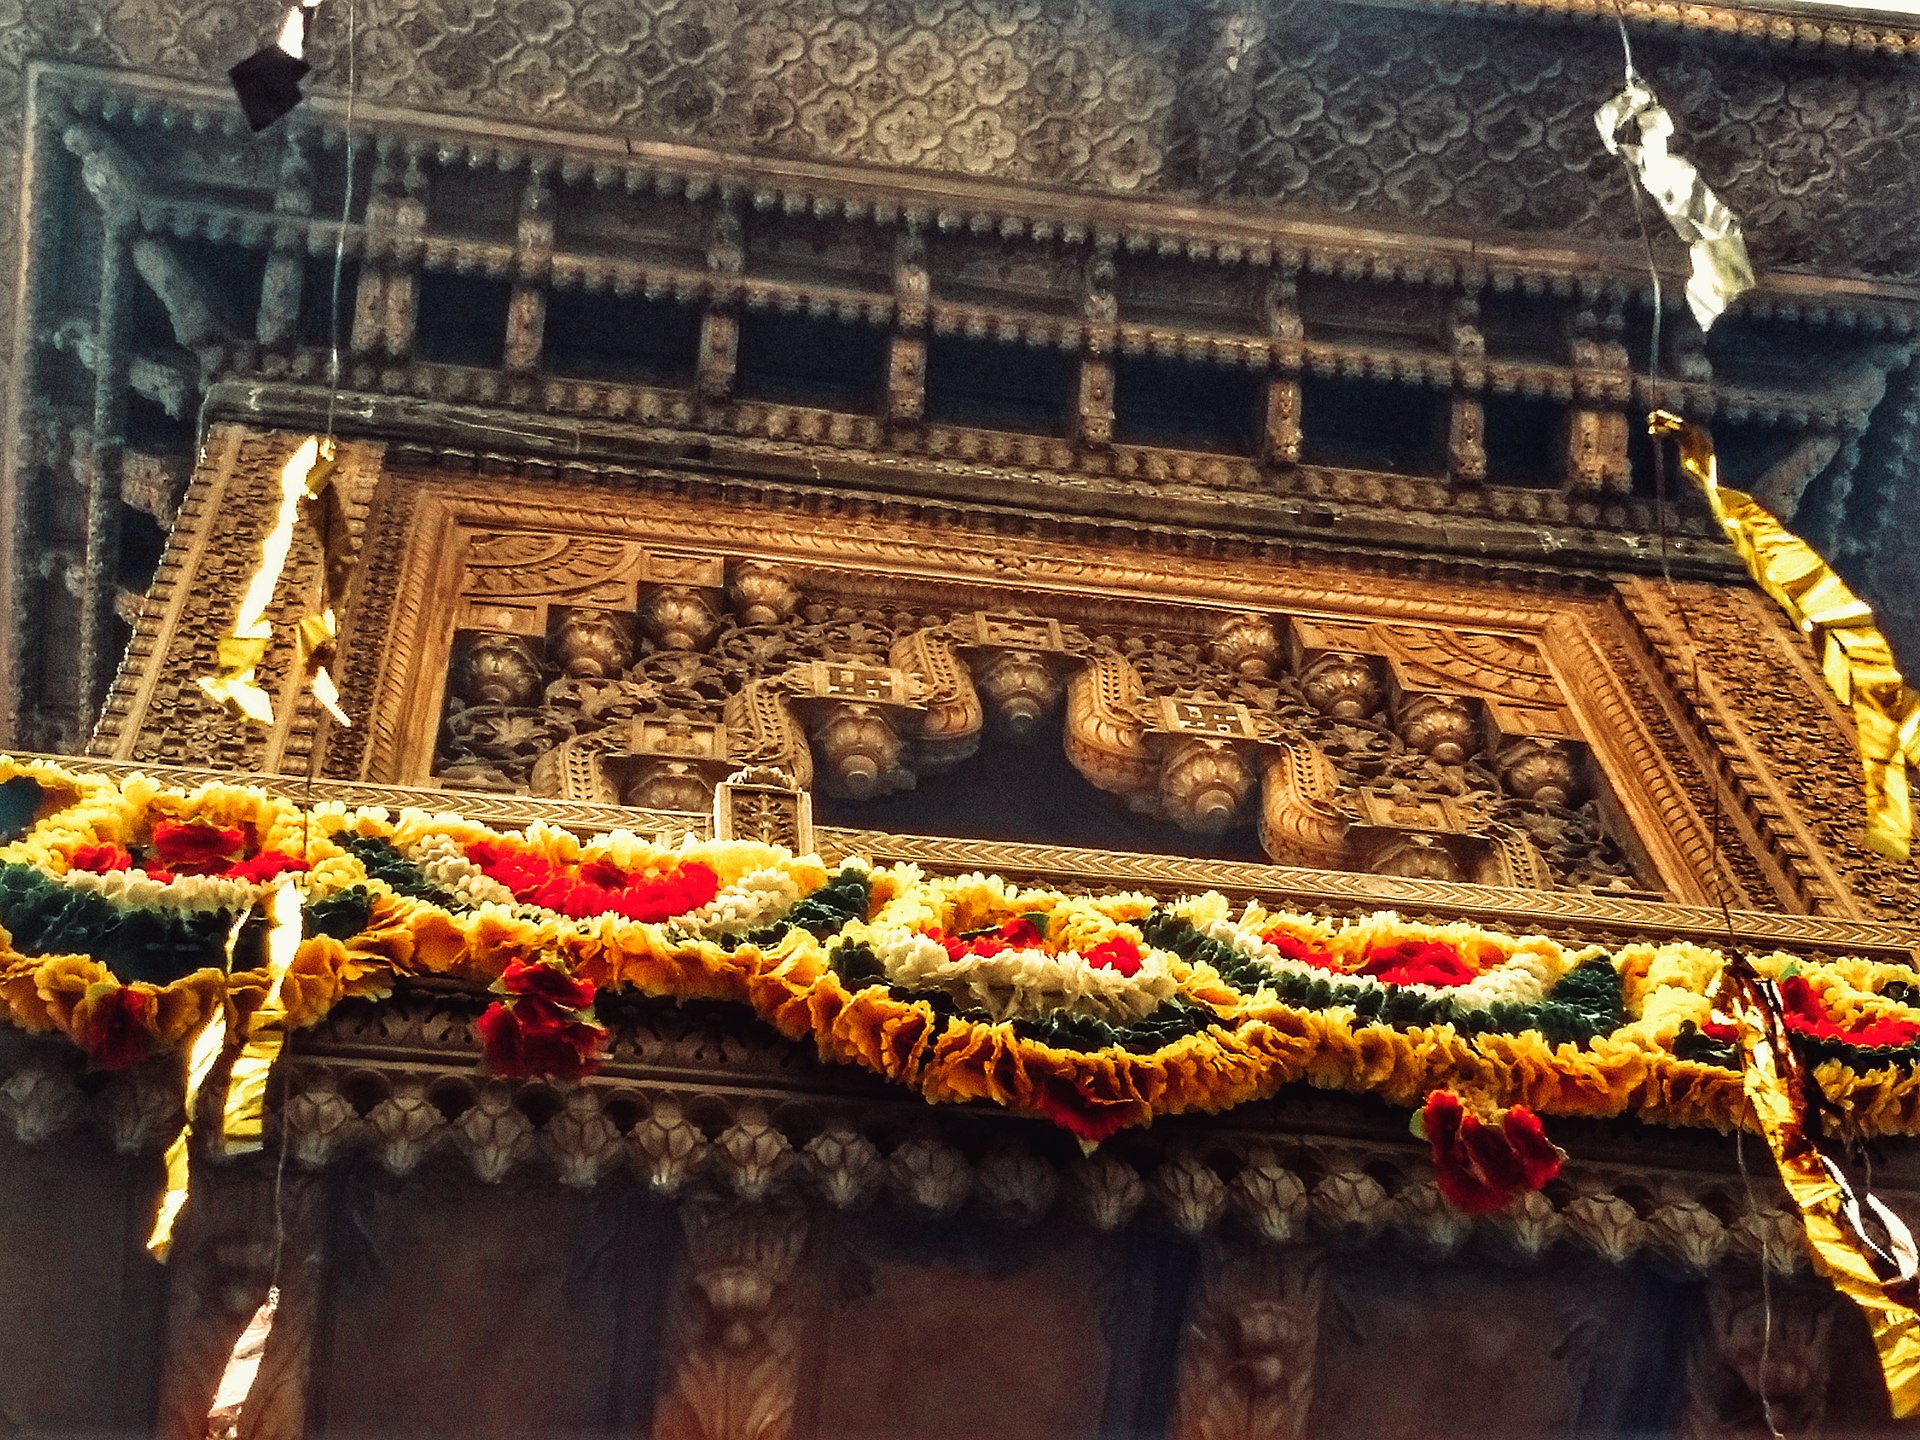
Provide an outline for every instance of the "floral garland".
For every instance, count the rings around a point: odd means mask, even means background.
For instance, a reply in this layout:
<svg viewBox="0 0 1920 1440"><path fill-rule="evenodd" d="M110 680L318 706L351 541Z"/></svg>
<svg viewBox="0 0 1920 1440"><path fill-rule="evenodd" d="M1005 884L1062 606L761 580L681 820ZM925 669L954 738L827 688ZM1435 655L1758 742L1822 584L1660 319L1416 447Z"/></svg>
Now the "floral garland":
<svg viewBox="0 0 1920 1440"><path fill-rule="evenodd" d="M1164 1114L1228 1109L1301 1081L1420 1108L1439 1090L1463 1097L1466 1119L1438 1118L1448 1161L1486 1192L1541 1173L1547 1158L1512 1109L1734 1129L1746 1113L1731 1038L1709 999L1723 964L1715 952L1686 943L1569 949L1549 939L1378 914L1339 922L1202 895L1167 904L1139 894L1072 896L989 877L925 877L913 865L840 868L747 841L659 845L625 831L583 839L546 824L503 834L455 816L296 804L241 785L178 791L141 776L112 780L51 764L0 759L0 1019L26 1030L66 1033L104 1068L177 1047L223 1005L238 1035L268 989L258 906L270 882L292 873L304 894L302 940L281 989L290 1027L313 1025L345 999L380 1000L402 976L444 975L496 991L480 1027L488 1063L503 1074L580 1078L598 1064L607 1038L593 1011L600 991L738 1003L830 1060L859 1065L936 1103L986 1101L1063 1125L1089 1144ZM1827 1096L1861 1133L1920 1133L1920 976L1896 963L1767 957L1754 964L1781 985L1789 1029Z"/></svg>

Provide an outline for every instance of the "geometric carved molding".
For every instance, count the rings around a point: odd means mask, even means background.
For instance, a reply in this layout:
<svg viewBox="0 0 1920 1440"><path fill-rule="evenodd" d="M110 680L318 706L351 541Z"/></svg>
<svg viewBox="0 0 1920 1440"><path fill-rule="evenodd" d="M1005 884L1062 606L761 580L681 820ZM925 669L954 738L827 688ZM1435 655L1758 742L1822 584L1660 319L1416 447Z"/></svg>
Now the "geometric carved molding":
<svg viewBox="0 0 1920 1440"><path fill-rule="evenodd" d="M1402 1236L1432 1253L1452 1254L1476 1236L1532 1258L1565 1243L1615 1261L1656 1254L1694 1273L1753 1266L1763 1254L1778 1275L1803 1274L1808 1263L1798 1222L1773 1184L1758 1184L1750 1207L1726 1141L1709 1135L1593 1132L1591 1157L1566 1124L1560 1137L1575 1153L1556 1185L1491 1218L1476 1220L1449 1206L1435 1190L1424 1148L1395 1127L1309 1093L1282 1097L1250 1125L1183 1116L1085 1158L1046 1127L969 1107L924 1108L903 1132L898 1103L753 1028L717 1030L659 1007L616 1034L616 1062L590 1083L565 1089L491 1081L474 1068L476 1000L448 1007L415 996L384 1021L386 1039L334 1020L303 1039L269 1123L269 1151L284 1121L295 1175L346 1163L371 1163L401 1180L449 1162L490 1184L518 1175L586 1188L629 1173L660 1196L856 1208L881 1199L915 1213L946 1216L966 1208L1031 1224L1053 1213L1108 1231L1138 1222L1281 1245ZM155 1153L177 1125L180 1076L163 1062L120 1075L92 1096L81 1094L78 1058L51 1043L14 1039L0 1054L0 1122L30 1144L101 1130L125 1153ZM1875 1191L1907 1214L1920 1202L1920 1174L1879 1172ZM743 1066L720 1094L703 1066L720 1044Z"/></svg>

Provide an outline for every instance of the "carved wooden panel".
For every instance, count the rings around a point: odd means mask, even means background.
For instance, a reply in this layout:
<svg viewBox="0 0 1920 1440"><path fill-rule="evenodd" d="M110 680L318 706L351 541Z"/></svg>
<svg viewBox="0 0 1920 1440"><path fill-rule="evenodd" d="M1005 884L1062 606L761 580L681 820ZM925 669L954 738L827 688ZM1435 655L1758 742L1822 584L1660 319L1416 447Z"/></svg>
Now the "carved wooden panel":
<svg viewBox="0 0 1920 1440"><path fill-rule="evenodd" d="M1622 742L1581 718L1548 653L1548 622L1567 608L1490 605L1488 594L1396 583L1380 598L1331 567L1314 583L1284 582L1263 567L1211 571L1185 595L1161 594L1173 571L1055 542L1051 556L1022 555L1018 578L999 555L872 522L769 523L751 508L614 499L588 521L559 494L425 473L397 477L410 502L381 516L374 546L404 556L394 592L358 613L349 651L377 649L388 664L355 693L371 723L336 754L371 777L703 811L728 764L772 764L831 795L864 800L965 762L985 737L1028 739L1062 716L1068 761L1089 781L1135 809L1205 834L1255 826L1275 859L1439 880L1635 891L1676 886L1628 817L1604 751ZM1295 819L1289 806L1314 804L1281 755L1330 754L1326 819Z"/></svg>
<svg viewBox="0 0 1920 1440"><path fill-rule="evenodd" d="M223 425L213 431L191 483L155 582L140 610L133 640L88 749L94 755L159 763L215 764L230 770L304 770L313 742L317 708L302 693L291 641L291 625L318 600L318 551L311 536L299 530L269 616L280 637L260 667L260 681L273 700L276 724L265 730L231 717L197 688L197 678L215 673L218 638L232 627L238 601L260 560L260 543L273 520L281 468L301 437ZM380 454L378 445L343 444L339 482L347 503L350 531L358 539Z"/></svg>
<svg viewBox="0 0 1920 1440"><path fill-rule="evenodd" d="M959 1440L1022 1440L1038 1436L1085 1440L1110 1432L1102 1424L1102 1400L1125 1382L1113 1373L1116 1332L1130 1317L1107 1314L1103 1250L1116 1247L1088 1227L940 1227L884 1214L849 1218L837 1225L817 1264L809 1426L801 1433L815 1440L889 1440L905 1434ZM967 1185L967 1176L944 1177L931 1167L909 1180L927 1187L930 1204L939 1206L938 1186ZM1016 1171L1000 1178L1017 1213L1021 1175ZM1032 1165L1027 1184L1056 1184L1046 1166ZM1166 1356L1153 1356L1148 1363L1164 1367Z"/></svg>
<svg viewBox="0 0 1920 1440"><path fill-rule="evenodd" d="M652 1319L674 1268L670 1220L624 1204L617 1195L590 1196L562 1187L511 1182L477 1187L421 1175L402 1186L372 1167L343 1189L328 1262L329 1290L311 1403L321 1434L493 1437L635 1433L660 1364ZM478 1140L504 1168L529 1143L525 1119L510 1105L468 1112ZM394 1358L405 1356L406 1370L396 1376Z"/></svg>
<svg viewBox="0 0 1920 1440"><path fill-rule="evenodd" d="M415 464L385 468L366 450L357 487L364 538L343 648L344 689L359 724L327 736L327 773L378 781L546 794L556 800L705 812L716 783L741 764L776 765L805 788L860 801L964 763L980 744L1018 743L1065 724L1067 761L1122 804L1193 830L1255 832L1275 860L1438 882L1664 893L1683 902L1785 907L1841 916L1885 907L1899 886L1847 847L1845 806L1803 811L1791 774L1845 770L1847 737L1787 635L1714 655L1713 667L1750 666L1738 683L1710 687L1728 721L1698 730L1655 586L1626 586L1624 608L1570 576L1559 590L1416 577L1387 555L1310 558L1294 547L1056 522L935 502L893 501L885 515L848 496L739 484L723 499L667 474L497 479ZM193 486L99 748L135 759L191 758L192 684L243 580L246 515L260 504L283 438L222 430ZM289 704L274 736L251 736L209 716L210 754L228 764L285 768L301 753L305 705ZM1732 592L1700 588L1699 616L1754 613ZM804 819L769 815L744 823L786 834ZM290 655L277 646L267 671L285 686Z"/></svg>

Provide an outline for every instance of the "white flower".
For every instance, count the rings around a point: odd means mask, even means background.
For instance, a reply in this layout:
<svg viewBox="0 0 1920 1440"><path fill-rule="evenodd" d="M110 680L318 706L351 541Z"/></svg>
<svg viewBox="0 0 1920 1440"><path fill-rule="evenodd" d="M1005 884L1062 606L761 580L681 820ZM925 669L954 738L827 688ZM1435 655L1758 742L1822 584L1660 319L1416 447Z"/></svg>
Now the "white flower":
<svg viewBox="0 0 1920 1440"><path fill-rule="evenodd" d="M467 857L460 843L446 834L426 834L413 845L410 856L430 882L476 905L491 903L510 907L517 902L509 887L489 877Z"/></svg>
<svg viewBox="0 0 1920 1440"><path fill-rule="evenodd" d="M100 873L71 869L63 881L71 889L97 894L116 905L137 908L160 908L178 911L238 911L256 900L256 887L247 882L208 876L180 876L168 884L151 879L143 869Z"/></svg>
<svg viewBox="0 0 1920 1440"><path fill-rule="evenodd" d="M1076 953L1055 954L1034 948L1010 949L991 956L969 955L955 961L940 942L913 931L874 931L872 947L889 982L906 990L942 990L963 1007L983 1012L996 1020L1066 1011L1126 1025L1144 1018L1178 989L1163 951L1144 949L1141 968L1130 977L1113 968L1096 968Z"/></svg>
<svg viewBox="0 0 1920 1440"><path fill-rule="evenodd" d="M708 903L678 918L676 924L690 933L711 937L729 933L736 934L771 922L783 915L801 898L797 882L787 870L778 866L767 866L747 873L734 883L722 890Z"/></svg>

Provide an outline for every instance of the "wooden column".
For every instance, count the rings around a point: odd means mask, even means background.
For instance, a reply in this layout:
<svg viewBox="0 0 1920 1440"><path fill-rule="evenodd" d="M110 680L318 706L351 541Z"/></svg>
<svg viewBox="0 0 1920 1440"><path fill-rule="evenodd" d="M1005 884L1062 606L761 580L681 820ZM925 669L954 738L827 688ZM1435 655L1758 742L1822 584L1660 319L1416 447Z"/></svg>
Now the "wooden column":
<svg viewBox="0 0 1920 1440"><path fill-rule="evenodd" d="M554 195L545 169L537 164L530 172L523 192L517 225L515 275L509 301L504 366L510 373L527 376L539 368L543 344L547 285L550 276L554 235Z"/></svg>
<svg viewBox="0 0 1920 1440"><path fill-rule="evenodd" d="M1686 1408L1678 1432L1686 1440L1702 1440L1767 1435L1769 1417L1787 1435L1819 1434L1826 1412L1834 1325L1841 1302L1830 1289L1774 1278L1769 1292L1750 1271L1740 1274L1717 1273L1707 1282L1705 1313L1688 1366Z"/></svg>
<svg viewBox="0 0 1920 1440"><path fill-rule="evenodd" d="M167 1269L168 1293L161 1386L154 1429L157 1440L205 1440L209 1409L235 1343L274 1283L276 1233L285 1236L277 1265L280 1299L258 1372L239 1419L238 1440L296 1440L305 1433L307 1399L322 1279L325 1197L322 1180L290 1171L279 1188L279 1221L276 1225L274 1165L265 1158L241 1171L196 1160L193 1189Z"/></svg>
<svg viewBox="0 0 1920 1440"><path fill-rule="evenodd" d="M1632 379L1626 347L1621 343L1623 315L1617 309L1604 316L1589 309L1575 319L1571 355L1574 372L1574 404L1568 416L1564 478L1569 490L1625 494L1632 484L1628 457L1629 416L1620 407L1631 404Z"/></svg>
<svg viewBox="0 0 1920 1440"><path fill-rule="evenodd" d="M1298 309L1298 271L1292 267L1276 267L1267 292L1268 331L1271 338L1272 374L1267 382L1261 456L1268 463L1284 466L1298 465L1302 451L1301 372L1305 339L1304 324Z"/></svg>
<svg viewBox="0 0 1920 1440"><path fill-rule="evenodd" d="M1116 265L1112 243L1097 243L1086 266L1082 311L1086 322L1086 339L1079 369L1073 421L1075 439L1088 448L1103 448L1112 444L1114 419L1114 377L1113 356L1117 333Z"/></svg>
<svg viewBox="0 0 1920 1440"><path fill-rule="evenodd" d="M809 1230L806 1212L797 1208L695 1198L680 1207L687 1247L666 1319L666 1360L652 1440L787 1440L794 1435L800 1388L804 1315L794 1281Z"/></svg>
<svg viewBox="0 0 1920 1440"><path fill-rule="evenodd" d="M1201 1283L1190 1314L1182 1347L1171 1435L1174 1440L1306 1440L1314 1390L1315 1364L1324 1294L1323 1255L1316 1247L1256 1248L1243 1242L1210 1242L1203 1252Z"/></svg>

